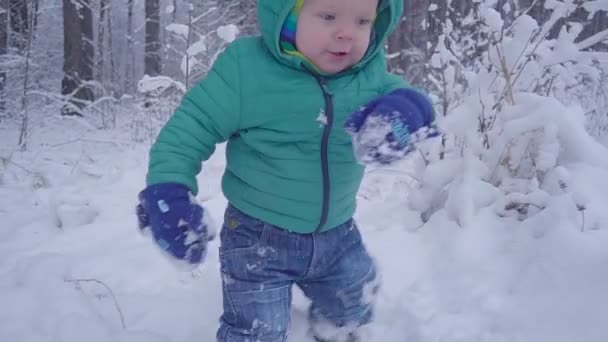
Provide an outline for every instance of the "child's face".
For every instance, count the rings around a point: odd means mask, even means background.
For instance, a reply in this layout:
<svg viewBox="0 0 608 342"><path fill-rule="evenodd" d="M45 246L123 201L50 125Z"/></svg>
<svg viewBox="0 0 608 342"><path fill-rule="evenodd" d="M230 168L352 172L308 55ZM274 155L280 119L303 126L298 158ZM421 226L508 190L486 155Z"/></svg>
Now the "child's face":
<svg viewBox="0 0 608 342"><path fill-rule="evenodd" d="M378 4L378 0L305 0L297 21L296 40L297 50L302 53L323 72L331 74L340 72L357 63L362 59L368 47Z"/></svg>

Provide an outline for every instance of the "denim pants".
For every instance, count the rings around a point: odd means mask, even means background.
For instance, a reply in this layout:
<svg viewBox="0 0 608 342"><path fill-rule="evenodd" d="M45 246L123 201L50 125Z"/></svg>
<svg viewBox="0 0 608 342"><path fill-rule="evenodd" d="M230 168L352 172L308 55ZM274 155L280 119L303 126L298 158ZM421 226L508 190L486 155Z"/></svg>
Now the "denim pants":
<svg viewBox="0 0 608 342"><path fill-rule="evenodd" d="M371 321L373 300L378 288L375 266L361 240L361 235L352 219L329 231L309 234L293 233L248 216L229 204L226 211L221 234L220 258L223 290L223 314L220 319L220 326L216 338L221 342L285 342L290 323L291 289L295 283L311 301L309 316L312 333L333 342L333 333L352 335L353 330ZM327 327L334 327L335 332L327 331Z"/></svg>

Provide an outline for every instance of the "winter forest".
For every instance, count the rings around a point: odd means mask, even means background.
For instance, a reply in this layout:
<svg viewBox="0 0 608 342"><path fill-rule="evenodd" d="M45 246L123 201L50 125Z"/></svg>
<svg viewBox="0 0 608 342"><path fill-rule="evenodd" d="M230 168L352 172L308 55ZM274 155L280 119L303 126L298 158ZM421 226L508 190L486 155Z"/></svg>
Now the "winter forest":
<svg viewBox="0 0 608 342"><path fill-rule="evenodd" d="M403 20L385 45L388 68L431 95L443 135L420 144L406 159L387 167L367 167L357 199L356 221L383 275L370 342L559 342L608 342L608 76L608 0L404 0ZM195 270L183 270L159 253L147 237L139 233L134 212L138 192L144 187L150 146L189 88L204 78L221 52L237 37L258 34L255 0L0 0L0 315L0 341L100 341L159 342L214 341L222 304L217 239L211 241L206 262ZM220 230L226 203L219 186L225 164L224 145L220 145L199 176L199 198ZM288 342L312 341L307 334L306 315L307 299L295 289Z"/></svg>

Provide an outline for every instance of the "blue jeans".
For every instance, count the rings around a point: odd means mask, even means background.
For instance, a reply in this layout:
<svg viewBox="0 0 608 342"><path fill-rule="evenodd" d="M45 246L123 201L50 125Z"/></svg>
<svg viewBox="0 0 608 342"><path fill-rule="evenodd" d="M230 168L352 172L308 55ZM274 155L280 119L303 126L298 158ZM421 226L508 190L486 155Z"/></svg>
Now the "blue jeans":
<svg viewBox="0 0 608 342"><path fill-rule="evenodd" d="M217 336L219 342L239 342L250 341L273 342L286 341L290 321L291 291L292 285L297 284L311 301L309 316L314 334L327 335L327 331L315 331L316 327L325 330L329 325L337 331L348 334L371 320L373 299L378 289L375 266L361 240L361 235L352 219L327 232L304 234L293 233L249 216L230 205L226 210L221 234L220 258L223 288L223 311Z"/></svg>

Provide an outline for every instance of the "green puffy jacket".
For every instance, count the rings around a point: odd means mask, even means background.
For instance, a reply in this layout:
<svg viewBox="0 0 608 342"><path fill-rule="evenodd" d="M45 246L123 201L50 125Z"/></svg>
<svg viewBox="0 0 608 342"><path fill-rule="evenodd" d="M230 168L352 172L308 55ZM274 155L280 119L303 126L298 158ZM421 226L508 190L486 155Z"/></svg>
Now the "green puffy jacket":
<svg viewBox="0 0 608 342"><path fill-rule="evenodd" d="M355 161L350 138L342 128L347 115L377 96L398 88L409 87L404 80L387 72L383 47L386 38L398 23L402 12L402 0L383 0L376 19L373 39L365 56L357 65L336 75L316 74L300 58L282 53L279 46L280 29L296 0L258 0L258 14L261 36L237 39L220 55L205 79L188 91L178 109L161 131L151 151L147 181L148 185L166 182L182 183L197 193L196 175L201 171L201 163L210 157L218 143L228 141L226 152L227 163L222 182L223 194L233 205L249 215L293 232L306 233L331 229L351 218L356 208L356 195L365 169Z"/></svg>

